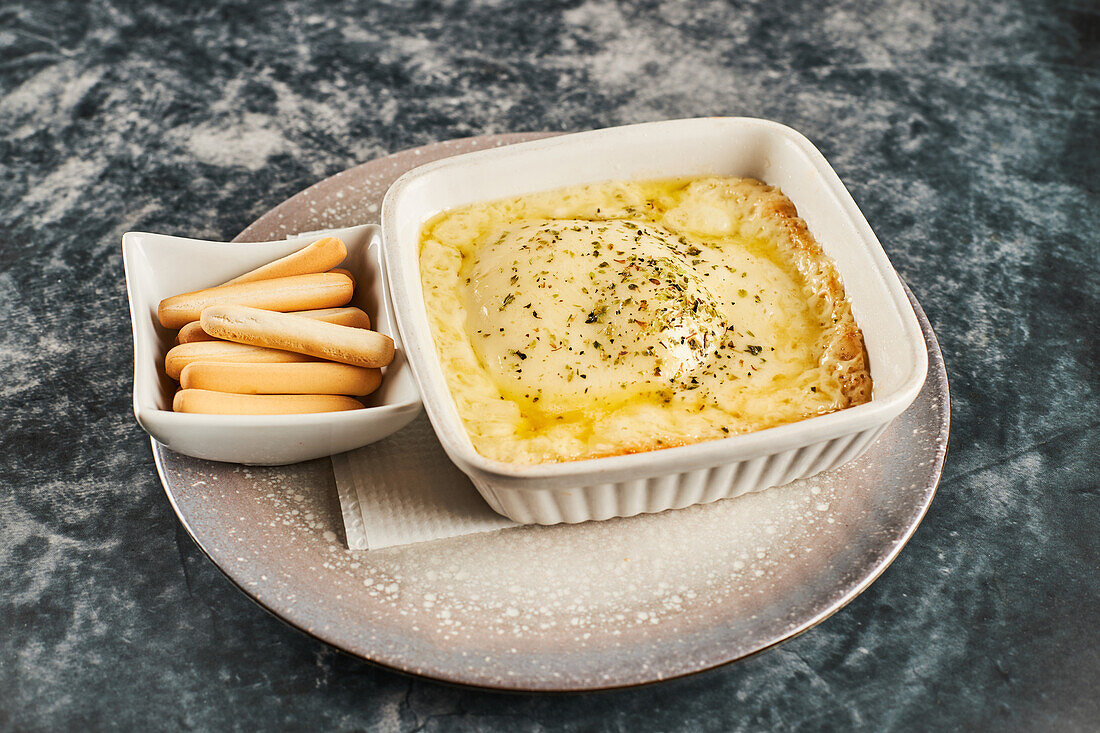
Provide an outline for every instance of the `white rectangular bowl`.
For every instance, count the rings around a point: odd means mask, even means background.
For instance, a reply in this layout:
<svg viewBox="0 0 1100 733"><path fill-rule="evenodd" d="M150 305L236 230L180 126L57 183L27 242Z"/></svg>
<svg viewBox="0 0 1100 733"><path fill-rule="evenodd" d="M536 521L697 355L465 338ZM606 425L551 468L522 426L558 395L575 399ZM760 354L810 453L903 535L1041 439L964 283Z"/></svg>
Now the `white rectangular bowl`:
<svg viewBox="0 0 1100 733"><path fill-rule="evenodd" d="M802 134L775 122L746 118L703 118L641 124L562 136L454 157L420 167L402 176L389 190L382 207L383 261L408 359L429 417L448 456L467 475L494 510L520 523L569 523L654 512L731 497L785 483L839 466L861 454L916 397L926 377L927 355L919 324L896 274L865 218L825 158ZM419 268L419 238L422 224L438 212L467 204L579 184L619 179L649 179L714 174L752 177L783 189L824 250L836 263L865 340L874 385L871 403L750 434L651 452L571 462L519 466L487 459L474 449L447 386L428 321Z"/></svg>
<svg viewBox="0 0 1100 733"><path fill-rule="evenodd" d="M411 421L419 413L420 399L402 355L389 298L381 272L380 233L373 224L321 233L313 233L275 242L251 243L215 242L139 232L127 232L123 238L123 255L134 340L134 413L140 425L151 436L174 451L203 459L259 465L279 465L314 459L357 448L390 435ZM174 343L175 332L159 325L156 306L166 297L215 285L300 249L324 235L340 236L349 249L342 266L354 274L357 286L353 303L371 315L373 328L394 338L399 350L393 363L385 368L382 386L365 400L366 408L339 412L291 415L211 415L173 412L171 406L176 384L163 373L164 356Z"/></svg>

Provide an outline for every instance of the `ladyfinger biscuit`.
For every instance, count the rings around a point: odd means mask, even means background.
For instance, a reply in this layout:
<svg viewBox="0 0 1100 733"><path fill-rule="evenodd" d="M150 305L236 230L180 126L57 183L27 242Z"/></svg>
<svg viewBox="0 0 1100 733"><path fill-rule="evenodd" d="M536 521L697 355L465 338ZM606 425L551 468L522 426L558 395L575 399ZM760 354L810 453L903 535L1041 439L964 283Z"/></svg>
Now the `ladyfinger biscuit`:
<svg viewBox="0 0 1100 733"><path fill-rule="evenodd" d="M337 394L359 396L368 395L377 389L381 381L380 369L372 369L330 362L242 364L238 363L192 362L183 369L179 380L183 389L198 389L245 394Z"/></svg>
<svg viewBox="0 0 1100 733"><path fill-rule="evenodd" d="M260 395L224 393L198 389L184 389L177 392L173 400L173 410L179 412L215 414L262 415L315 413L361 409L364 405L354 398L342 395Z"/></svg>
<svg viewBox="0 0 1100 733"><path fill-rule="evenodd" d="M200 321L192 321L182 327L177 335L176 343L181 344L217 340L207 334L202 330Z"/></svg>
<svg viewBox="0 0 1100 733"><path fill-rule="evenodd" d="M329 269L328 272L338 273L343 274L348 277L353 281L353 284L357 284L355 276L348 270L340 267Z"/></svg>
<svg viewBox="0 0 1100 733"><path fill-rule="evenodd" d="M339 239L334 237L325 237L314 242L298 251L227 281L224 285L235 284L280 278L298 275L325 272L336 266L347 257L346 245Z"/></svg>
<svg viewBox="0 0 1100 733"><path fill-rule="evenodd" d="M176 329L198 319L203 308L214 305L238 304L279 311L292 311L343 306L351 300L354 288L352 280L342 274L325 272L220 286L166 298L159 303L158 316L163 327Z"/></svg>
<svg viewBox="0 0 1100 733"><path fill-rule="evenodd" d="M350 327L368 329L370 328L370 319L367 313L356 307L333 308L295 311L294 314L304 317ZM201 341L216 340L202 329L200 321L194 321L182 327L177 338L177 343L189 343Z"/></svg>
<svg viewBox="0 0 1100 733"><path fill-rule="evenodd" d="M389 337L374 331L348 327L309 319L293 314L276 312L240 305L216 305L203 309L200 321L204 330L210 335L236 342L285 350L358 366L374 368L387 365L393 360L395 342Z"/></svg>
<svg viewBox="0 0 1100 733"><path fill-rule="evenodd" d="M344 326L356 328L369 329L371 322L367 313L359 308L352 306L348 306L340 308L333 308L296 311L292 314L304 317Z"/></svg>
<svg viewBox="0 0 1100 733"><path fill-rule="evenodd" d="M216 340L212 341L181 344L172 348L165 357L165 372L169 377L178 381L184 367L193 362L200 361L229 362L253 364L258 363L287 363L313 361L309 357L302 354Z"/></svg>

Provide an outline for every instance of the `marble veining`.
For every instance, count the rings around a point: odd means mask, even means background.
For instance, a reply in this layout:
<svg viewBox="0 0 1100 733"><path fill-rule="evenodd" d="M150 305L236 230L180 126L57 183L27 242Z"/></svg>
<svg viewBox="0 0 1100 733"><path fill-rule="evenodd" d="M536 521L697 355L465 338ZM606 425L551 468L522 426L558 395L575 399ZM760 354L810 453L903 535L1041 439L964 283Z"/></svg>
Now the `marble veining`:
<svg viewBox="0 0 1100 733"><path fill-rule="evenodd" d="M1100 13L1077 0L978 3L846 0L820 7L798 2L438 2L97 2L8 2L0 10L0 427L0 729L33 729L645 730L874 729L1090 729L1100 721L1094 689L1100 670L1098 421L1100 302ZM943 482L926 520L892 567L851 605L807 634L735 665L641 690L564 697L504 696L409 679L338 653L264 614L222 576L180 528L159 486L147 440L130 413L131 349L120 249L121 233L137 229L228 240L267 209L321 178L385 153L447 138L503 131L584 129L645 120L719 114L768 117L804 131L830 159L924 307L941 341L952 387L953 435Z"/></svg>

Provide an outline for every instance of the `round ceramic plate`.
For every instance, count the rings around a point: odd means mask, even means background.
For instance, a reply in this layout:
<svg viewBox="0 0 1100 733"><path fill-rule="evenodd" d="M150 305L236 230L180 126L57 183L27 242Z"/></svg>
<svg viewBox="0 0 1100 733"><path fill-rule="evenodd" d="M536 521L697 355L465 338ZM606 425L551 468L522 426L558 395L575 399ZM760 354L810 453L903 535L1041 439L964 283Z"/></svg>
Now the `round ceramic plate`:
<svg viewBox="0 0 1100 733"><path fill-rule="evenodd" d="M232 580L261 605L303 631L357 656L401 670L451 682L513 690L583 690L635 685L691 673L739 659L813 627L850 601L887 567L919 524L934 494L945 456L949 419L948 387L941 354L925 315L914 301L929 349L929 379L915 402L862 457L832 472L748 496L672 512L588 524L520 528L366 552L347 550L331 466L327 459L281 467L261 468L203 461L176 454L154 442L154 452L167 496L193 539ZM360 165L314 185L261 217L237 238L242 241L272 240L294 233L375 221L387 186L411 167L450 155L540 137L532 134L479 137L430 145ZM387 440L415 442L424 461L447 461L424 416ZM440 471L458 486L467 480L460 472Z"/></svg>

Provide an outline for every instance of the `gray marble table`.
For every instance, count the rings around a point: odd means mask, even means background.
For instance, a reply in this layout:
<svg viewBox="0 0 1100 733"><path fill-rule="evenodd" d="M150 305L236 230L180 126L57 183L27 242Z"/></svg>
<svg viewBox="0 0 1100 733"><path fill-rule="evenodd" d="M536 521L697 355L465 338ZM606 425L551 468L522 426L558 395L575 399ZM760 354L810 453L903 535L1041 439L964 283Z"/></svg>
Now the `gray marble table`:
<svg viewBox="0 0 1100 733"><path fill-rule="evenodd" d="M1098 417L1100 382L1100 14L1088 2L947 1L738 2L344 2L28 2L0 4L0 714L0 728L17 730L148 729L596 730L937 729L1088 730L1100 726L1100 499ZM133 228L226 240L270 207L322 177L388 152L448 138L500 131L580 129L701 114L771 117L805 132L833 163L932 320L945 352L954 400L952 440L943 482L926 520L891 569L848 608L799 638L732 666L640 690L556 697L498 695L407 678L343 655L269 617L229 583L181 530L158 484L149 445L130 413L130 343L119 236Z"/></svg>

